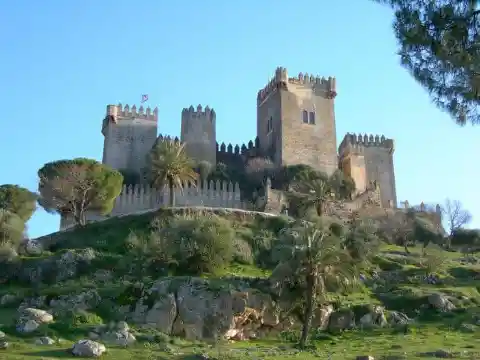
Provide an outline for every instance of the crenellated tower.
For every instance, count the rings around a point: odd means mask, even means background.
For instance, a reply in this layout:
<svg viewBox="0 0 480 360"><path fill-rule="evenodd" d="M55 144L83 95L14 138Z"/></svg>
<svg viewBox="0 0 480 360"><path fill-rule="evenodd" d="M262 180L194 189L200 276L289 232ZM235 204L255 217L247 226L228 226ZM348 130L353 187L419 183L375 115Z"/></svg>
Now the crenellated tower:
<svg viewBox="0 0 480 360"><path fill-rule="evenodd" d="M207 106L203 110L201 105L197 105L196 111L193 106L183 109L181 120L181 141L186 143L186 151L190 157L197 161L209 161L214 167L216 163L216 116L215 111Z"/></svg>
<svg viewBox="0 0 480 360"><path fill-rule="evenodd" d="M394 150L394 140L385 138L383 135L356 135L347 133L339 146L339 158L340 168L348 175L354 179L358 193L363 193L369 183L376 181L380 188L381 202L383 207L389 207L393 204L397 204L395 177L393 158Z"/></svg>
<svg viewBox="0 0 480 360"><path fill-rule="evenodd" d="M102 133L104 136L103 163L119 170L127 170L143 176L143 172L145 168L147 155L155 142L157 137L158 117L158 110L156 107L153 111L148 107L145 109L142 105L138 109L134 104L131 108L128 104L123 107L120 103L119 105L108 105L106 115L103 121L102 128Z"/></svg>
<svg viewBox="0 0 480 360"><path fill-rule="evenodd" d="M338 167L334 102L336 95L336 79L331 77L327 78L300 73L297 77L289 78L286 68L278 67L273 78L266 87L258 92L257 99L257 134L262 152L270 155L277 166L292 164L306 164L331 175Z"/></svg>

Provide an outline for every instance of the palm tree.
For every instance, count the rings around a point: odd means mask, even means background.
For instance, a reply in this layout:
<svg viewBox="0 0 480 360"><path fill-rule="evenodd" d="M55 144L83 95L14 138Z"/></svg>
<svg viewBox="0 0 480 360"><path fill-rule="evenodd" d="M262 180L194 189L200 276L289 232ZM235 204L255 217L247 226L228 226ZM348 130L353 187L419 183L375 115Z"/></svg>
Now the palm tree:
<svg viewBox="0 0 480 360"><path fill-rule="evenodd" d="M315 208L318 216L323 216L325 212L328 203L336 198L333 185L330 178L326 174L320 173L301 173L298 178L292 186L291 196L298 199L302 207L306 209L311 207Z"/></svg>
<svg viewBox="0 0 480 360"><path fill-rule="evenodd" d="M274 254L280 262L272 274L272 279L279 278L285 283L292 283L299 282L305 284L304 293L305 303L303 327L300 342L300 347L305 347L307 340L316 303L319 297L325 298L328 284L344 285L354 278L356 271L349 254L341 249L341 240L336 237L326 226L304 222L299 226L293 227L290 231L286 231L280 240L278 245L274 250Z"/></svg>
<svg viewBox="0 0 480 360"><path fill-rule="evenodd" d="M158 141L152 149L150 155L150 166L152 187L159 189L163 189L167 185L169 189L169 204L172 208L175 204L175 195L174 190L177 188L183 190L183 184L190 181L195 187L198 175L193 169L194 164L193 160L188 157L186 153L184 144L174 140L166 140Z"/></svg>

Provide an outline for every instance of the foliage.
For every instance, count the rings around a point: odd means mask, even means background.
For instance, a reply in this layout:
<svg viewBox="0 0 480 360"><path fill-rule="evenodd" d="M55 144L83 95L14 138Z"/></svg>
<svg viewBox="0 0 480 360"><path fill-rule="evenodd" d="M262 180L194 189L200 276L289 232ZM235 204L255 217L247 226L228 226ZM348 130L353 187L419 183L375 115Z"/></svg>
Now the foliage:
<svg viewBox="0 0 480 360"><path fill-rule="evenodd" d="M107 214L112 210L116 197L120 194L122 186L123 178L119 172L109 167L94 160L82 158L77 158L72 160L61 160L45 164L38 172L39 180L38 190L41 196L39 202L44 209L49 212L56 212L60 214L71 214L77 224L85 225L85 211L97 211L103 214Z"/></svg>
<svg viewBox="0 0 480 360"><path fill-rule="evenodd" d="M22 239L25 229L25 224L23 220L16 214L4 209L0 209L0 245L7 245L12 246L16 248Z"/></svg>
<svg viewBox="0 0 480 360"><path fill-rule="evenodd" d="M132 185L132 186L140 183L140 175L138 172L128 169L119 169L121 170L117 170L122 174L123 178L123 184L127 186Z"/></svg>
<svg viewBox="0 0 480 360"><path fill-rule="evenodd" d="M248 180L252 182L253 185L258 186L263 185L268 177L272 177L274 174L275 167L273 163L269 158L256 157L249 160L248 161L245 167L245 171Z"/></svg>
<svg viewBox="0 0 480 360"><path fill-rule="evenodd" d="M169 202L170 206L175 206L175 196L174 189L177 188L183 190L183 186L186 182L190 182L195 187L198 176L193 169L194 163L192 159L188 157L185 148L185 144L174 140L159 140L154 146L149 155L152 186L156 188L161 189L168 185L169 191Z"/></svg>
<svg viewBox="0 0 480 360"><path fill-rule="evenodd" d="M168 249L172 258L176 260L178 264L178 269L191 274L214 273L221 269L232 261L234 252L233 244L235 233L231 227L229 222L216 216L192 218L179 217L169 222L168 226L161 230L159 235L168 238Z"/></svg>
<svg viewBox="0 0 480 360"><path fill-rule="evenodd" d="M356 188L355 182L352 178L345 174L340 170L336 170L329 179L331 183L334 192L337 196L338 199L351 199L352 195Z"/></svg>
<svg viewBox="0 0 480 360"><path fill-rule="evenodd" d="M438 253L434 254L432 254L428 253L423 256L421 263L422 268L425 270L425 276L429 276L435 273L438 273L442 271L445 265L447 260L445 256L439 255Z"/></svg>
<svg viewBox="0 0 480 360"><path fill-rule="evenodd" d="M287 191L293 184L302 178L309 178L314 176L318 173L314 168L308 165L300 164L295 165L287 165L283 166L277 174L272 180L273 187Z"/></svg>
<svg viewBox="0 0 480 360"><path fill-rule="evenodd" d="M234 238L233 243L234 254L233 255L233 260L241 264L253 264L254 262L254 255L251 247L249 243L245 240L241 238Z"/></svg>
<svg viewBox="0 0 480 360"><path fill-rule="evenodd" d="M459 125L464 125L469 122L473 124L480 123L479 105L480 101L480 50L478 45L480 41L480 11L477 0L373 0L377 2L389 4L395 11L394 31L400 46L401 63L413 76L419 83L429 91L433 100L439 108L447 111Z"/></svg>
<svg viewBox="0 0 480 360"><path fill-rule="evenodd" d="M309 208L314 207L318 216L324 215L328 204L335 200L338 194L335 193L335 188L327 175L319 172L301 172L298 176L289 194L290 201L297 202L298 206L305 211Z"/></svg>
<svg viewBox="0 0 480 360"><path fill-rule="evenodd" d="M21 187L17 185L6 184L0 186L0 209L6 210L19 216L24 222L28 221L36 209L36 205L38 197L38 195L32 192L25 188Z"/></svg>
<svg viewBox="0 0 480 360"><path fill-rule="evenodd" d="M466 246L471 248L480 247L480 229L459 229L454 231L451 237L451 245L455 247L460 246Z"/></svg>
<svg viewBox="0 0 480 360"><path fill-rule="evenodd" d="M300 340L300 346L305 347L315 304L319 298L325 297L329 283L343 286L355 277L356 270L349 255L340 248L341 241L326 227L304 222L293 226L290 230L285 232L273 250L273 255L281 262L272 275L272 278L288 283L303 283L305 291L300 296L305 299L304 323Z"/></svg>
<svg viewBox="0 0 480 360"><path fill-rule="evenodd" d="M380 245L380 241L376 234L376 227L369 221L363 220L359 220L351 224L343 239L342 245L349 254L352 259L356 262L361 263L372 258L378 252Z"/></svg>
<svg viewBox="0 0 480 360"><path fill-rule="evenodd" d="M196 167L196 171L199 175L201 180L204 181L206 181L213 170L214 167L213 166L210 162L204 160L199 162L198 163Z"/></svg>

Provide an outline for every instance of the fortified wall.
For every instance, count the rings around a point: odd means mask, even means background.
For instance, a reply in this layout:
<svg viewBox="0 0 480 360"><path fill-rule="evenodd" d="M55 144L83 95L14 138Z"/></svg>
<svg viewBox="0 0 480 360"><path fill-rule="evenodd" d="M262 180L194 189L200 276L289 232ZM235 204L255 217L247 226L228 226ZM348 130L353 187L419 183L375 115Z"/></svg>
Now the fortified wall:
<svg viewBox="0 0 480 360"><path fill-rule="evenodd" d="M199 206L225 208L247 209L247 205L241 200L239 184L234 184L230 182L201 182L198 187L190 183L184 184L183 191L175 188L175 206ZM112 211L109 215L105 216L93 213L88 213L86 217L88 222L93 222L105 220L111 217L130 215L158 210L161 206L168 206L169 202L169 189L158 190L146 185L125 186L124 184L121 194L117 197ZM74 225L73 217L61 217L60 230L64 230Z"/></svg>

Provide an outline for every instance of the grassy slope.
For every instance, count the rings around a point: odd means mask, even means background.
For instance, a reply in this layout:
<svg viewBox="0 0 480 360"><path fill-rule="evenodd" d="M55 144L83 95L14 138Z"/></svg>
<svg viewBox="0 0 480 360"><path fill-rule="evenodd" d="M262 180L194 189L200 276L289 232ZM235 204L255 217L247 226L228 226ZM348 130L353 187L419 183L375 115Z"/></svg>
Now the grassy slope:
<svg viewBox="0 0 480 360"><path fill-rule="evenodd" d="M422 272L419 266L420 249L414 249L408 257L403 256L403 249L393 246L384 246L377 262L383 267L399 269L400 278L394 283L386 284L382 296L367 288L352 294L331 294L331 299L339 302L343 305L353 305L371 303L385 303L389 308L409 312L425 301L424 296L434 292L442 292L456 297L462 310L448 316L429 313L421 317L419 323L411 327L410 334L398 333L391 329L368 331L352 331L333 337L320 334L314 342L316 349L300 354L293 347L293 343L279 339L221 344L214 347L197 343L193 344L174 338L166 342L140 342L130 349L121 349L109 346L105 359L162 359L183 358L189 353L230 354L233 358L248 359L257 356L270 359L312 359L317 358L326 359L332 354L331 359L347 359L364 354L376 356L406 354L408 359L424 359L429 357L419 357L416 353L443 349L453 351L468 351L468 355L460 355L456 358L471 359L480 358L479 329L475 333L461 332L459 324L471 322L472 314L480 314L480 282L469 279L471 273L480 273L480 266L462 265L459 261L460 254L445 252L439 249L430 249L429 253L435 253L447 260L438 268L444 280L444 285L428 285L415 278ZM115 219L99 224L90 225L83 229L51 236L46 240L55 245L52 249L58 251L68 248L92 247L103 253L104 257L111 259L125 251L124 242L130 232L148 231L153 214L125 218L120 221ZM0 358L9 360L73 358L65 350L72 343L67 340L59 346L33 346L33 337L21 338L7 330L14 325L16 309L0 309L0 321L11 345L8 350L0 352ZM229 218L240 236L249 236L266 228L278 228L282 222L272 223L260 218L253 219L243 215L223 214ZM48 285L39 290L44 293L67 293L78 288L100 287L89 278L85 277L62 284ZM219 276L226 275L266 277L269 272L253 266L234 264ZM44 334L72 340L75 336L46 328ZM0 286L0 293L29 292L28 288ZM105 291L113 291L121 285L116 282L103 285Z"/></svg>

